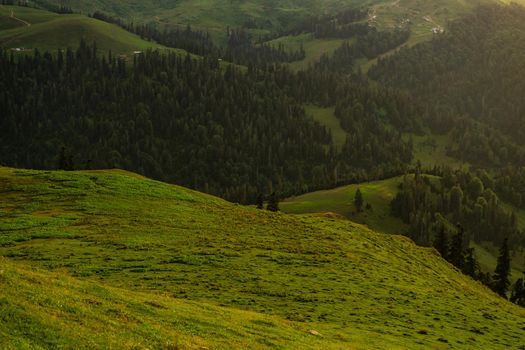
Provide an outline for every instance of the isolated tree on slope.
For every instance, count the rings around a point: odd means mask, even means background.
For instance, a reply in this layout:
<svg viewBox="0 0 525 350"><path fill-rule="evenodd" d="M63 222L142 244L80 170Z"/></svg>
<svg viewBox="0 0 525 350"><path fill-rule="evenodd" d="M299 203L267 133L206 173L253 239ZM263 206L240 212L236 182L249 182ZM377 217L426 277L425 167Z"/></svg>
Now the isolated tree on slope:
<svg viewBox="0 0 525 350"><path fill-rule="evenodd" d="M448 259L449 255L449 246L448 235L444 226L443 226L435 238L433 246L441 255L444 259Z"/></svg>
<svg viewBox="0 0 525 350"><path fill-rule="evenodd" d="M256 205L258 209L263 209L264 207L264 198L262 194L259 194L257 198L257 200Z"/></svg>
<svg viewBox="0 0 525 350"><path fill-rule="evenodd" d="M450 248L450 252L449 261L460 270L463 270L465 264L464 247L463 248L464 240L464 230L462 226L458 224L458 230L457 234L453 237Z"/></svg>
<svg viewBox="0 0 525 350"><path fill-rule="evenodd" d="M61 170L66 170L70 171L73 170L73 160L72 156L68 154L65 147L61 147L58 159L58 169Z"/></svg>
<svg viewBox="0 0 525 350"><path fill-rule="evenodd" d="M505 238L501 247L494 276L493 289L496 292L502 297L507 298L506 294L510 285L510 255L508 247L508 240L509 239Z"/></svg>
<svg viewBox="0 0 525 350"><path fill-rule="evenodd" d="M357 212L361 212L363 204L363 197L361 192L359 188L358 188L355 194L354 200L354 204L357 211Z"/></svg>
<svg viewBox="0 0 525 350"><path fill-rule="evenodd" d="M276 212L280 210L279 207L279 200L276 193L274 192L270 195L267 206L267 210L274 212Z"/></svg>
<svg viewBox="0 0 525 350"><path fill-rule="evenodd" d="M470 276L475 279L479 278L478 277L479 265L475 257L474 248L468 248L466 252L465 260L464 273Z"/></svg>
<svg viewBox="0 0 525 350"><path fill-rule="evenodd" d="M459 186L455 186L451 189L450 194L450 208L451 210L454 214L456 219L459 220L461 212L463 196L463 192Z"/></svg>
<svg viewBox="0 0 525 350"><path fill-rule="evenodd" d="M514 285L511 296L510 301L523 307L525 307L525 287L524 278L519 278Z"/></svg>

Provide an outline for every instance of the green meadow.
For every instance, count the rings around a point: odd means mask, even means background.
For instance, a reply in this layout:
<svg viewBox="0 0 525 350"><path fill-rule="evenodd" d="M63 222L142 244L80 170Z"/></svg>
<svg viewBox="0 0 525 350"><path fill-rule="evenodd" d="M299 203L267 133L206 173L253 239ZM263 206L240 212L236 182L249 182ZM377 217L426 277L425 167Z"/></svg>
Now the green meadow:
<svg viewBox="0 0 525 350"><path fill-rule="evenodd" d="M402 182L402 177L397 177L386 180L343 186L335 189L313 192L287 199L281 203L282 210L288 213L334 213L359 223L364 224L376 231L386 233L394 233L401 234L406 232L408 228L400 219L395 218L390 215L390 203L397 193L398 187ZM354 197L358 187L361 191L364 199L364 208L368 203L372 208L357 212L354 203Z"/></svg>
<svg viewBox="0 0 525 350"><path fill-rule="evenodd" d="M382 349L517 348L522 345L525 311L496 296L492 291L462 274L438 256L433 249L418 247L405 237L374 232L361 225L332 216L272 213L229 203L223 200L179 187L150 180L122 171L53 172L0 168L0 281L0 343L2 348L78 348L78 344L92 348L122 347L131 349L242 348ZM393 182L374 191L386 193L396 186Z"/></svg>
<svg viewBox="0 0 525 350"><path fill-rule="evenodd" d="M115 25L77 14L60 15L45 11L29 8L13 6L1 6L0 11L0 46L7 48L17 48L46 50L53 51L69 47L74 48L78 46L81 39L85 39L89 43L96 42L99 49L106 52L112 51L113 53L131 55L135 51L142 51L148 49L167 49L161 45L144 40L137 36ZM27 24L14 20L11 16L11 12L20 20L27 22Z"/></svg>

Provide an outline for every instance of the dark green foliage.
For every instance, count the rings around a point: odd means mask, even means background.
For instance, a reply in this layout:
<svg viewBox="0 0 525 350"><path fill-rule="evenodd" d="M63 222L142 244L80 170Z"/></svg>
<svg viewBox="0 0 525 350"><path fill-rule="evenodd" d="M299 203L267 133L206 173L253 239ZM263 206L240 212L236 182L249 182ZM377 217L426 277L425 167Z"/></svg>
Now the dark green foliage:
<svg viewBox="0 0 525 350"><path fill-rule="evenodd" d="M279 207L279 199L276 193L274 191L269 197L267 206L267 210L274 212L276 212L280 210Z"/></svg>
<svg viewBox="0 0 525 350"><path fill-rule="evenodd" d="M112 57L95 58L95 48L83 44L76 53L70 50L56 58L48 54L24 57L17 61L10 60L6 52L0 53L0 106L3 111L0 122L2 161L15 167L55 168L57 144L62 144L77 154L79 168L85 168L88 159L94 168L120 168L136 170L145 175L207 191L240 201L255 200L256 189L272 182L284 184L283 189L294 183L301 189L312 177L311 169L322 168L322 174L329 174L329 156L324 148L332 142L326 130L306 117L303 108L279 88L275 81L275 75L261 71L246 74L230 66L223 71L210 67L207 61L149 52L135 58L132 67L127 68L125 62ZM316 174L316 181L320 184L327 181Z"/></svg>
<svg viewBox="0 0 525 350"><path fill-rule="evenodd" d="M77 51L67 50L54 56L36 51L34 56L24 56L15 60L5 51L0 52L0 118L0 161L12 166L38 168L56 168L56 149L64 145L74 153L77 168L125 168L158 179L179 184L241 202L255 202L258 190L274 186L285 196L350 182L382 178L402 173L412 158L412 145L402 140L400 131L413 129L416 111L403 95L359 83L353 78L341 80L336 73L327 73L314 69L296 74L282 66L252 67L245 71L230 66L219 68L213 59L195 59L156 52L147 52L135 56L132 63L114 57L97 54L96 47L82 43ZM349 136L343 150L335 150L329 132L306 115L302 106L305 102L321 105L339 104L337 115L341 120L355 120L354 124L345 123ZM347 108L348 100L364 107L361 119ZM395 128L386 126L389 121Z"/></svg>
<svg viewBox="0 0 525 350"><path fill-rule="evenodd" d="M197 30L193 30L189 25L182 29L178 28L173 30L159 30L158 26L152 23L136 25L132 23L127 23L119 18L110 16L96 10L91 16L95 18L106 22L115 24L129 31L138 35L143 39L152 40L168 47L179 48L195 54L213 58L216 62L220 58L228 61L246 65L266 65L279 62L291 62L304 59L305 55L305 51L302 47L298 50L294 51L285 50L284 46L280 45L276 47L266 44L261 44L255 45L248 32L243 29L227 30L228 42L226 48L219 47L213 42L209 33Z"/></svg>
<svg viewBox="0 0 525 350"><path fill-rule="evenodd" d="M66 170L70 171L74 170L73 159L72 155L70 155L67 151L65 147L62 147L59 154L58 159L58 169L61 170Z"/></svg>
<svg viewBox="0 0 525 350"><path fill-rule="evenodd" d="M513 287L510 299L510 301L521 306L525 307L525 288L524 279L520 277L515 283Z"/></svg>
<svg viewBox="0 0 525 350"><path fill-rule="evenodd" d="M477 176L467 171L455 171L445 168L434 170L441 178L425 175L415 176L406 176L398 193L391 203L392 214L410 225L409 236L419 244L428 245L436 242L436 235L441 234L443 225L450 227L459 222L469 234L468 240L500 242L503 237L509 237L513 244L521 245L525 242L523 234L518 230L516 214L505 209L499 202L498 196L491 189L481 184L482 171ZM482 187L483 189L481 195L475 199ZM486 186L490 186L489 181Z"/></svg>
<svg viewBox="0 0 525 350"><path fill-rule="evenodd" d="M162 31L154 24L138 24L128 23L119 18L108 15L99 11L95 11L90 17L117 25L130 32L137 34L143 39L152 40L168 47L179 48L198 55L211 55L218 50L211 38L209 33L198 30L193 30L191 26L187 26L183 29L177 28L173 30L166 30Z"/></svg>
<svg viewBox="0 0 525 350"><path fill-rule="evenodd" d="M510 255L508 245L508 239L504 238L500 251L495 272L493 279L493 290L503 297L507 299L507 292L509 288L510 284Z"/></svg>
<svg viewBox="0 0 525 350"><path fill-rule="evenodd" d="M448 259L449 255L449 240L447 232L444 226L445 225L443 225L437 234L433 244L434 248L439 252L444 259Z"/></svg>
<svg viewBox="0 0 525 350"><path fill-rule="evenodd" d="M257 196L256 205L258 209L263 209L264 207L264 196L261 194L260 194Z"/></svg>
<svg viewBox="0 0 525 350"><path fill-rule="evenodd" d="M358 213L362 211L363 202L364 202L362 194L359 188L356 191L354 198L354 205Z"/></svg>
<svg viewBox="0 0 525 350"><path fill-rule="evenodd" d="M465 258L465 262L463 270L464 273L470 276L475 279L479 279L479 264L475 256L475 249L473 248L468 248L467 250L466 248Z"/></svg>
<svg viewBox="0 0 525 350"><path fill-rule="evenodd" d="M460 270L465 270L465 248L464 250L465 245L464 228L459 224L456 234L452 238L451 242L450 247L449 261Z"/></svg>
<svg viewBox="0 0 525 350"><path fill-rule="evenodd" d="M452 140L447 149L449 155L481 166L504 166L510 163L522 165L525 161L525 129L517 126L522 125L525 100L522 93L525 89L523 74L525 67L523 56L525 49L525 8L515 4L508 6L489 5L479 7L473 13L450 24L445 34L435 36L434 40L406 49L401 49L398 53L379 60L378 64L369 71L369 76L385 84L407 90L425 106L428 123L437 133L449 133Z"/></svg>
<svg viewBox="0 0 525 350"><path fill-rule="evenodd" d="M495 187L499 196L516 206L521 208L525 208L525 167L514 167L510 166L499 170L499 171L495 177Z"/></svg>
<svg viewBox="0 0 525 350"><path fill-rule="evenodd" d="M287 51L281 43L276 47L263 43L255 45L247 32L243 29L232 30L228 29L228 42L225 50L217 49L217 55L228 61L246 65L264 66L270 64L280 62L291 62L301 60L305 58L305 52L303 46L295 51Z"/></svg>

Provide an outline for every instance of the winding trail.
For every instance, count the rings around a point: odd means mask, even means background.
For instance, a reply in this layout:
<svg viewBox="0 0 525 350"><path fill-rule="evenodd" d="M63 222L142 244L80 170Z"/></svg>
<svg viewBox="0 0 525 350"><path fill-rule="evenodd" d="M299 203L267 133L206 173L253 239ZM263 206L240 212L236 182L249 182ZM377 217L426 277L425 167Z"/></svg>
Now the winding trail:
<svg viewBox="0 0 525 350"><path fill-rule="evenodd" d="M16 17L13 10L12 12L11 10L10 18L11 18L20 22L29 27L31 26L31 23L30 23L26 21Z"/></svg>

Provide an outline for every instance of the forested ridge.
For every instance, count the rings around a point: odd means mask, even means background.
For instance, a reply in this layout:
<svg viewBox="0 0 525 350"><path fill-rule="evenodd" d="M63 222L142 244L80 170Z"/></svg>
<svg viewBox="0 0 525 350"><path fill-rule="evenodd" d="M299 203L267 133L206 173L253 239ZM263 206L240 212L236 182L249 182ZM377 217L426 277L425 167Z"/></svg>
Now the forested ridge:
<svg viewBox="0 0 525 350"><path fill-rule="evenodd" d="M232 66L221 68L214 59L199 59L155 52L145 52L127 63L121 58L98 54L95 46L82 43L79 49L59 52L57 56L37 52L32 56L14 58L9 52L3 51L0 56L0 107L4 112L0 121L1 139L1 162L10 166L44 168L57 168L61 148L65 146L75 168L105 168L118 167L136 171L155 178L180 184L242 202L254 201L258 193L277 190L283 194L298 193L339 183L397 174L404 170L412 157L411 145L400 138L400 131L411 127L417 117L407 98L388 89L373 88L355 78L340 82L335 74L328 74L314 69L296 74L283 66L243 69ZM364 115L346 130L351 132L343 151L334 149L329 131L306 116L302 105L307 102L328 105L350 99L360 103ZM350 118L351 113L339 111L340 118ZM405 114L406 123L399 119L399 114ZM390 119L396 128L387 128Z"/></svg>
<svg viewBox="0 0 525 350"><path fill-rule="evenodd" d="M488 5L479 7L472 13L452 23L445 34L436 36L431 41L400 50L395 54L382 59L369 72L370 77L384 84L409 91L425 108L428 123L436 133L450 133L453 142L449 145L449 155L483 167L505 166L510 163L523 164L525 160L525 128L515 126L524 124L525 103L522 93L525 87L525 61L523 57L525 38L525 8L513 4L508 6Z"/></svg>
<svg viewBox="0 0 525 350"><path fill-rule="evenodd" d="M409 226L410 236L418 243L424 245L431 245L442 230L453 232L458 224L466 229L466 241L490 241L500 245L503 238L509 238L510 243L514 245L523 245L525 241L522 232L518 229L517 220L515 213L503 207L495 190L496 185L489 175L484 171L480 171L476 174L467 171L436 168L434 172L437 176L422 175L418 173L413 176L405 176L398 192L391 204L393 214L403 219Z"/></svg>

